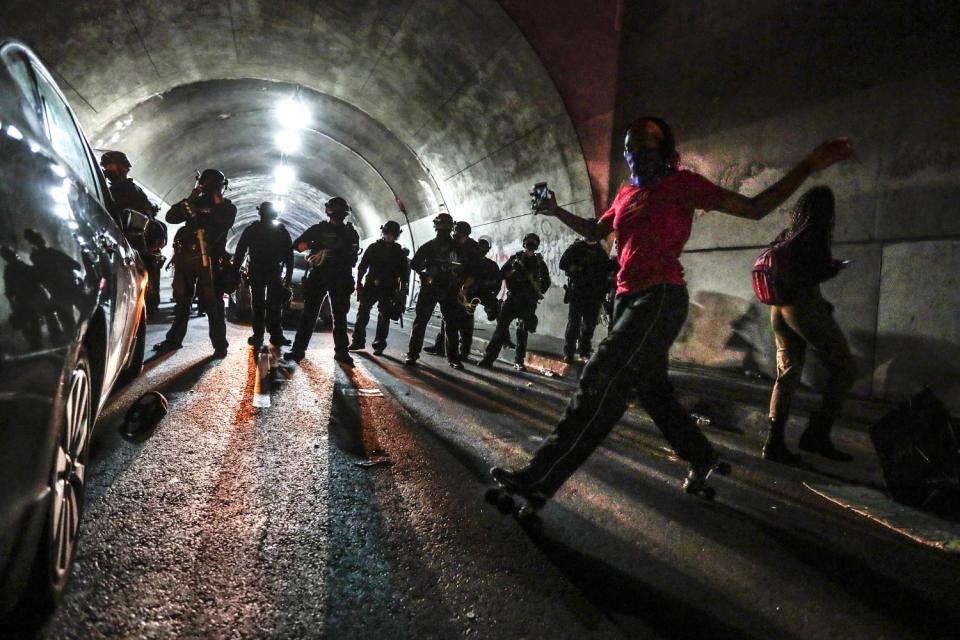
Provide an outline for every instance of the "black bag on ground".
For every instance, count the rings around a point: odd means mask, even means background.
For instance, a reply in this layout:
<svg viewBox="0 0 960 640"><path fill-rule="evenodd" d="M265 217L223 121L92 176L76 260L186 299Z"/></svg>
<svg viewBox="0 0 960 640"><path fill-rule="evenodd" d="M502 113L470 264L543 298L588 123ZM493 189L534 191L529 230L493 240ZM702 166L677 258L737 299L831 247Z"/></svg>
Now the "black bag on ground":
<svg viewBox="0 0 960 640"><path fill-rule="evenodd" d="M924 508L939 511L956 508L960 495L960 439L948 410L930 389L924 389L889 413L870 429L870 435L880 461L885 482L889 491L897 500Z"/></svg>

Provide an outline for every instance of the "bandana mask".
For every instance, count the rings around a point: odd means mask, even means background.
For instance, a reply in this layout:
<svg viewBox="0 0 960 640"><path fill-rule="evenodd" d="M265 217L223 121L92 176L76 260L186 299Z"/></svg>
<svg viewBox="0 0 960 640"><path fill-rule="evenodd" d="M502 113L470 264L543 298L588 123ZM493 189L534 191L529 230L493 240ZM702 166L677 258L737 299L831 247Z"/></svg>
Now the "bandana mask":
<svg viewBox="0 0 960 640"><path fill-rule="evenodd" d="M643 187L653 185L673 173L673 169L664 161L658 149L642 148L635 151L624 151L624 157L631 171L631 183L635 186Z"/></svg>

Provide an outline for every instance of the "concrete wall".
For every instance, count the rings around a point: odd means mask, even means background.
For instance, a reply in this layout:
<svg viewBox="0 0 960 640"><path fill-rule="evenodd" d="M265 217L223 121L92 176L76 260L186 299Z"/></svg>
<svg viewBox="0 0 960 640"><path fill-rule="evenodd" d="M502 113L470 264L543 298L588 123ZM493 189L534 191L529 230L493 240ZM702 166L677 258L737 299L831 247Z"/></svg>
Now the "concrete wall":
<svg viewBox="0 0 960 640"><path fill-rule="evenodd" d="M395 206L382 194L392 192L406 201L412 218L432 217L443 202L454 216L494 221L513 216L526 207L527 191L536 180L546 178L572 200L590 200L590 183L577 137L557 90L532 47L496 0L316 2L312 0L230 0L219 3L149 0L132 4L116 0L45 0L39 4L7 3L0 7L0 23L5 34L25 40L49 63L92 138L129 151L134 162L151 155L152 142L175 152L155 154L161 161L145 163L163 184L149 184L156 192L179 191L197 163L229 165L236 175L254 177L270 168L252 151L262 149L270 121L257 112L262 103L245 90L263 80L268 92L301 86L318 106L316 132L355 153L363 162L334 163L310 174L310 158L300 159L301 175L308 176L302 193L337 193L363 205L360 212L367 232L374 233L380 219L397 216ZM369 198L360 194L370 169L378 175ZM256 108L237 109L238 99ZM318 154L332 148L317 144Z"/></svg>
<svg viewBox="0 0 960 640"><path fill-rule="evenodd" d="M960 24L956 3L721 1L710 3L647 3L628 6L621 59L618 122L620 131L637 114L660 113L674 124L684 163L726 187L752 196L779 178L820 140L835 135L851 135L857 147L856 159L818 175L807 184L829 184L838 196L834 255L855 261L851 267L824 287L860 364L857 394L896 399L931 384L956 409L960 408L960 289L958 279L960 168L960 62L953 25ZM673 354L682 361L774 372L774 350L766 309L753 298L748 276L753 259L784 225L793 197L782 209L758 224L711 212L697 219L684 261L693 302L689 324ZM807 381L815 383L819 373L812 367ZM610 156L615 164L621 150L615 145Z"/></svg>

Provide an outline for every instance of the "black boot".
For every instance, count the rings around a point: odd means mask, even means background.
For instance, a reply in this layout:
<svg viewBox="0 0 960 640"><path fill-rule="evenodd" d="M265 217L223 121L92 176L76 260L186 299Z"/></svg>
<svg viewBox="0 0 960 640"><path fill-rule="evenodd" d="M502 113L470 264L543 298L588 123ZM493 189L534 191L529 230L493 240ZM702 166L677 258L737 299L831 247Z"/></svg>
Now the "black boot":
<svg viewBox="0 0 960 640"><path fill-rule="evenodd" d="M769 423L770 427L767 439L762 451L762 457L767 460L784 464L797 464L801 459L799 455L790 451L785 444L784 434L786 419L775 420L770 418Z"/></svg>
<svg viewBox="0 0 960 640"><path fill-rule="evenodd" d="M819 454L831 460L842 462L848 462L853 459L851 455L835 448L830 438L830 434L834 421L834 417L819 412L815 412L810 415L808 426L801 436L799 446L802 450Z"/></svg>

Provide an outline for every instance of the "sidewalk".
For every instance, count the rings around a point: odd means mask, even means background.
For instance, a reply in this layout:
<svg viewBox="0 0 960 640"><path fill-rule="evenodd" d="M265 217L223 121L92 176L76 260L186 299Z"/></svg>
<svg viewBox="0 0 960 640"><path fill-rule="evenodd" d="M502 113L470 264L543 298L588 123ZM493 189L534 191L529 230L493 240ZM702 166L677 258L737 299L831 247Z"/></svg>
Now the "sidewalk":
<svg viewBox="0 0 960 640"><path fill-rule="evenodd" d="M834 462L815 455L801 452L804 461L797 467L812 475L801 485L824 500L824 507L842 509L854 518L862 518L922 545L952 553L960 553L960 523L948 521L898 503L887 495L880 465L867 429L894 408L894 404L853 397L847 404L834 429L833 438L838 447L853 454L855 459L849 463ZM767 434L767 407L773 381L749 377L745 373L671 362L670 375L682 404L688 409L717 447L745 455L758 457ZM563 362L563 340L550 336L530 334L526 364L530 371L570 383L572 392L583 366L581 361L569 366ZM819 405L819 394L804 388L796 395L794 415L788 426L787 444L795 451L808 414ZM475 329L472 352L479 358L488 343L494 326L478 322ZM498 358L497 368L510 369L513 364L513 351L505 347ZM426 334L425 345L432 344L439 328L439 318L433 318ZM631 403L629 411L652 423L637 403ZM409 330L414 318L407 314L403 322Z"/></svg>

